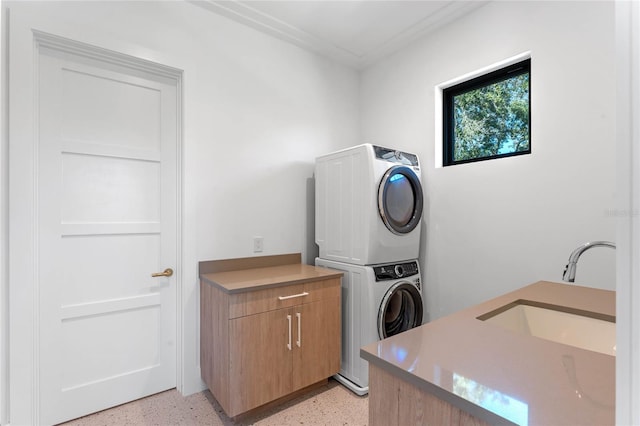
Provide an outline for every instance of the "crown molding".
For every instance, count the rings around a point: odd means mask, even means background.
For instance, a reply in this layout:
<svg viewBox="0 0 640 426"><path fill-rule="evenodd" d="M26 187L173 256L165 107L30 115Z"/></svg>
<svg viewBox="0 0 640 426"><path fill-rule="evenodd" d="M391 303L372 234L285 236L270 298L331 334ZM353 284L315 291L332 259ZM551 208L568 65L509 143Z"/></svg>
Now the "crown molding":
<svg viewBox="0 0 640 426"><path fill-rule="evenodd" d="M193 4L280 39L289 42L302 48L322 55L356 69L362 69L395 52L414 41L476 9L490 2L482 0L471 1L453 1L449 2L432 14L400 32L378 46L363 54L358 54L335 44L328 40L318 37L256 9L251 7L239 0L188 0Z"/></svg>

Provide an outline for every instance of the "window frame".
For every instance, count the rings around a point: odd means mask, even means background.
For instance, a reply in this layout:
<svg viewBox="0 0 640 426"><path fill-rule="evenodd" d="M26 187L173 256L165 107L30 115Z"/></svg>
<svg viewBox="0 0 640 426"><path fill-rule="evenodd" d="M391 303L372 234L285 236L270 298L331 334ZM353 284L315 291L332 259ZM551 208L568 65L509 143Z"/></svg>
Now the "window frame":
<svg viewBox="0 0 640 426"><path fill-rule="evenodd" d="M442 106L443 110L442 125L442 167L508 157L530 154L532 142L531 137L531 89L532 85L531 78L531 57L509 65L464 81L449 87L443 88L442 93ZM529 95L528 122L529 120L528 133L529 145L527 150L506 153L461 160L454 160L454 150L455 146L454 129L454 119L453 98L461 94L497 83L519 75L529 74Z"/></svg>

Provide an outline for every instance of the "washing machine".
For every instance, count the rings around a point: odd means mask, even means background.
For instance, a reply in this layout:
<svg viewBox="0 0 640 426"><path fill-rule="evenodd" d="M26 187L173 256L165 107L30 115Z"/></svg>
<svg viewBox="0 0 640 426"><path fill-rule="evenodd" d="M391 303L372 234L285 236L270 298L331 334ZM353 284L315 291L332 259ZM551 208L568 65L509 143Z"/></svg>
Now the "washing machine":
<svg viewBox="0 0 640 426"><path fill-rule="evenodd" d="M416 327L422 324L423 316L423 302L419 264L417 260L375 265L358 265L316 258L316 265L338 270L344 273L342 280L342 341L341 370L334 378L357 394L363 395L368 393L368 362L360 358L360 348L366 345Z"/></svg>
<svg viewBox="0 0 640 426"><path fill-rule="evenodd" d="M418 155L369 144L363 144L316 158L315 170L315 211L316 215L315 236L320 258L362 265L370 265L418 258L423 207L423 196Z"/></svg>

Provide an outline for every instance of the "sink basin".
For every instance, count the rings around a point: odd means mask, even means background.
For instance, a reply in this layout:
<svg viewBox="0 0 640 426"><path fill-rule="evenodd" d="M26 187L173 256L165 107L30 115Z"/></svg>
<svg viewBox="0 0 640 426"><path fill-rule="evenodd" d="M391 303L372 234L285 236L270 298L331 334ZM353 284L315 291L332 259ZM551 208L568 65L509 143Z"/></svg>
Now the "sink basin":
<svg viewBox="0 0 640 426"><path fill-rule="evenodd" d="M615 317L593 312L577 310L561 306L523 300L518 300L500 308L482 315L477 318L484 321L521 334L540 338L610 355L615 356Z"/></svg>

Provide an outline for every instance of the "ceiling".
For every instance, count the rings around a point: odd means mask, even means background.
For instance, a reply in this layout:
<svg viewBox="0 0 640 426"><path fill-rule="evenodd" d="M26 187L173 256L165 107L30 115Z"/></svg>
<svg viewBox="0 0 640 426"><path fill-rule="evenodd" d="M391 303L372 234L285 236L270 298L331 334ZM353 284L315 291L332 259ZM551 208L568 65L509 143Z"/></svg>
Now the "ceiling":
<svg viewBox="0 0 640 426"><path fill-rule="evenodd" d="M487 3L482 0L462 0L446 1L424 0L278 0L196 0L195 4L249 26L304 48L324 55L352 67L361 69L394 52L421 37Z"/></svg>

